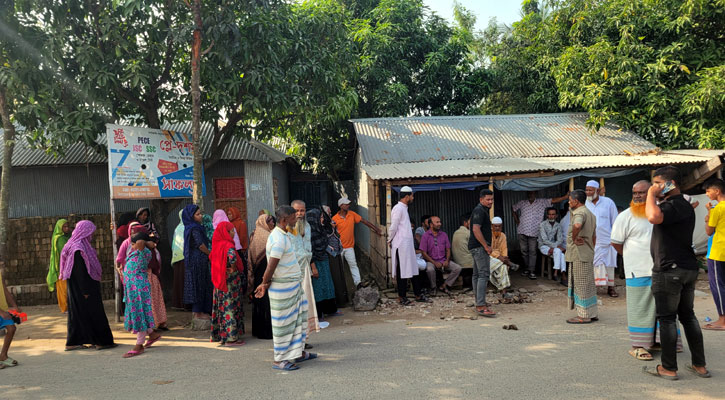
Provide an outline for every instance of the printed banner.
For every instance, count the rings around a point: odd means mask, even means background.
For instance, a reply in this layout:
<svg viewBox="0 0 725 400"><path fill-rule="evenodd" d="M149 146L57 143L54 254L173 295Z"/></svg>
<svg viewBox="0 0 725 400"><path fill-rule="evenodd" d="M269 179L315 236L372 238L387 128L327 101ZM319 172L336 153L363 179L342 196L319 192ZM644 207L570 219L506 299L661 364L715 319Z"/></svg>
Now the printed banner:
<svg viewBox="0 0 725 400"><path fill-rule="evenodd" d="M184 198L193 197L193 148L191 136L181 132L107 124L109 173L112 189L111 198L116 199L139 199ZM206 195L205 183L203 178L202 183L202 194Z"/></svg>

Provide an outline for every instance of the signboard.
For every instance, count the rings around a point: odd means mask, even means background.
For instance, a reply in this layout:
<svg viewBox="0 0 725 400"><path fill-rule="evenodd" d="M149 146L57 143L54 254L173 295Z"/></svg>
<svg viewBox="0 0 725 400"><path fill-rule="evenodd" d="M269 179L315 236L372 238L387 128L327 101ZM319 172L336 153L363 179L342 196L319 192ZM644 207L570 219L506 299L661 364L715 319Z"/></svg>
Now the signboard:
<svg viewBox="0 0 725 400"><path fill-rule="evenodd" d="M191 136L181 132L107 124L109 175L112 199L143 199L182 198L193 197L193 146ZM206 194L204 179L202 177L202 194Z"/></svg>

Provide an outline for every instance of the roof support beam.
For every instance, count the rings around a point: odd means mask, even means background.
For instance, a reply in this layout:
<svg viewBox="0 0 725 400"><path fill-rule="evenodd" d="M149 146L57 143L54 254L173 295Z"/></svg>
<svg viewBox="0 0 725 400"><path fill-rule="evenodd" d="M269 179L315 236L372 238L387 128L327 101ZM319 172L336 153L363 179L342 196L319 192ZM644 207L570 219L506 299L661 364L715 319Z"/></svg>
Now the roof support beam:
<svg viewBox="0 0 725 400"><path fill-rule="evenodd" d="M698 167L689 175L683 179L682 190L687 190L700 184L710 177L718 172L722 167L723 163L721 158L718 156L709 160L705 163Z"/></svg>

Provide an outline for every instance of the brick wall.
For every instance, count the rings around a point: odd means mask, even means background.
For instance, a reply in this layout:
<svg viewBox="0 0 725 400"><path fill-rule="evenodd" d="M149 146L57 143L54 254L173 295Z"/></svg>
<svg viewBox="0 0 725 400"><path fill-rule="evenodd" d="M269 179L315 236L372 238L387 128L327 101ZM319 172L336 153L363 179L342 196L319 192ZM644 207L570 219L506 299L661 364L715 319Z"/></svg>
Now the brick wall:
<svg viewBox="0 0 725 400"><path fill-rule="evenodd" d="M113 297L113 241L110 229L110 221L108 213L103 215L75 215L68 217L40 217L13 219L9 220L8 237L8 255L3 275L10 290L16 298L21 307L25 306L57 303L55 292L49 292L46 283L50 254L51 236L57 220L61 218L66 218L73 227L77 221L86 219L92 221L97 227L92 243L97 252L103 269L102 280L102 290L104 299L109 299Z"/></svg>

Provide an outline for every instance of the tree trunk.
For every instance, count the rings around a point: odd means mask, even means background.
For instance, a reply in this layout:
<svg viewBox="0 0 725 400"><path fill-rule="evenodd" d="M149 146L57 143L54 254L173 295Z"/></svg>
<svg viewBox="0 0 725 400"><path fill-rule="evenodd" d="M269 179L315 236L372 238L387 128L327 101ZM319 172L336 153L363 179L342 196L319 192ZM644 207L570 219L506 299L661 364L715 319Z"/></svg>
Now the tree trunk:
<svg viewBox="0 0 725 400"><path fill-rule="evenodd" d="M192 7L193 16L195 25L193 34L192 53L191 89L192 99L192 127L194 168L193 202L204 210L202 191L202 178L203 158L201 153L200 136L201 103L200 80L200 64L201 50L202 30L201 7L200 0L194 0Z"/></svg>
<svg viewBox="0 0 725 400"><path fill-rule="evenodd" d="M10 113L7 100L5 87L0 86L0 116L2 120L3 130L3 159L0 182L0 261L5 262L7 254L8 225L10 190L12 163L12 156L14 147L15 129L10 119Z"/></svg>

